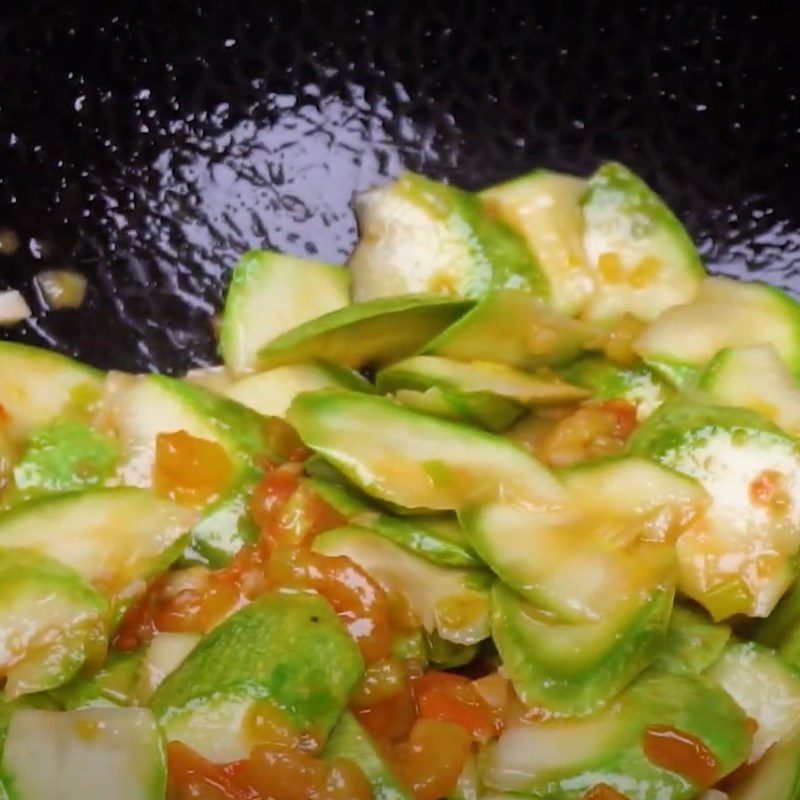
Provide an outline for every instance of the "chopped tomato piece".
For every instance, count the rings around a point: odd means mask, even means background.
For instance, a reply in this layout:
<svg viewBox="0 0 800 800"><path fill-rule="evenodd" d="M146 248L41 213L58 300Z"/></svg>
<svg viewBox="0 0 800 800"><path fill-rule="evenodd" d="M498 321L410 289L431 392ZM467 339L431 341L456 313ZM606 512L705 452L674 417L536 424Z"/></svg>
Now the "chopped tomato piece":
<svg viewBox="0 0 800 800"><path fill-rule="evenodd" d="M417 710L411 686L411 681L405 679L397 692L386 698L374 703L366 708L354 708L357 717L366 730L377 740L390 744L401 742L407 738L418 717Z"/></svg>
<svg viewBox="0 0 800 800"><path fill-rule="evenodd" d="M718 776L718 765L714 754L706 747L704 743L692 735L669 726L651 725L646 728L642 744L645 755L651 762L664 769L680 774L700 787L712 786Z"/></svg>
<svg viewBox="0 0 800 800"><path fill-rule="evenodd" d="M396 773L401 780L413 793L415 800L438 800L449 795L457 783L471 750L470 739L461 726L432 719L420 719L414 726L407 741L395 747L392 753L391 761Z"/></svg>
<svg viewBox="0 0 800 800"><path fill-rule="evenodd" d="M219 496L233 478L233 463L223 447L218 443L193 436L183 430L171 433L162 433L157 436L155 460L153 467L153 487L156 492L177 502L193 506L202 506Z"/></svg>
<svg viewBox="0 0 800 800"><path fill-rule="evenodd" d="M302 462L310 456L312 451L306 447L294 428L282 418L272 416L266 418L264 426L264 437L267 449L281 460L293 462ZM269 462L265 462L265 466L270 466Z"/></svg>
<svg viewBox="0 0 800 800"><path fill-rule="evenodd" d="M240 781L241 762L224 765L220 765L209 762L189 747L180 742L174 741L167 744L167 761L168 773L167 800L261 800L258 794Z"/></svg>
<svg viewBox="0 0 800 800"><path fill-rule="evenodd" d="M421 718L432 719L459 725L474 741L486 742L502 730L502 711L494 709L487 703L468 679L462 676L450 673L432 671L422 676L414 682L414 693Z"/></svg>

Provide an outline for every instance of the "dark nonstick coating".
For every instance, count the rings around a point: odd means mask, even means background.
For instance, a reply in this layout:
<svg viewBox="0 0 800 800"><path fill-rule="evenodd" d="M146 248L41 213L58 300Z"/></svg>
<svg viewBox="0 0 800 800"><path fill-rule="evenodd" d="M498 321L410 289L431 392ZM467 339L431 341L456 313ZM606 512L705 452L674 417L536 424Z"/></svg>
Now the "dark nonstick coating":
<svg viewBox="0 0 800 800"><path fill-rule="evenodd" d="M208 317L219 309L226 277L241 250L258 245L339 261L345 259L357 233L349 204L352 194L407 167L474 188L539 165L587 173L602 159L622 159L652 183L685 221L713 270L765 279L800 292L800 64L798 3L606 2L389 2L376 4L231 0L172 2L166 0L21 2L4 1L0 13L0 228L14 228L23 244L15 256L0 256L0 288L20 288L36 311L34 320L4 335L52 345L104 367L177 371L215 359ZM90 278L89 302L79 311L45 312L30 282L44 266L72 266Z"/></svg>

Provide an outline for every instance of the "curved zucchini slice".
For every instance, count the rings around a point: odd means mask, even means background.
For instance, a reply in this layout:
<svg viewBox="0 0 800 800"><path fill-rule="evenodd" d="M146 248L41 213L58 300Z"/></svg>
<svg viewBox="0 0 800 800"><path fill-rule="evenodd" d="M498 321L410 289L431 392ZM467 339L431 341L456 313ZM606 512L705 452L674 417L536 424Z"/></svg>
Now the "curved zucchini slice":
<svg viewBox="0 0 800 800"><path fill-rule="evenodd" d="M368 191L357 198L355 205L361 238L349 261L353 276L353 296L356 301L421 292L477 297L494 286L516 286L541 295L547 295L547 283L534 256L526 247L523 239L502 221L492 219L485 211L476 195L406 172L391 184Z"/></svg>
<svg viewBox="0 0 800 800"><path fill-rule="evenodd" d="M601 357L587 357L568 365L560 370L561 375L568 381L589 391L595 400L622 399L636 406L638 421L646 418L673 396L674 390L656 371L643 364L630 366L617 364Z"/></svg>
<svg viewBox="0 0 800 800"><path fill-rule="evenodd" d="M703 281L694 300L667 310L645 330L635 343L636 350L646 361L686 368L702 368L723 348L768 344L773 345L787 368L796 378L800 377L800 304L781 290L762 283L741 281L724 277L711 277Z"/></svg>
<svg viewBox="0 0 800 800"><path fill-rule="evenodd" d="M724 797L730 800L797 800L800 795L800 730L790 737L773 746L757 763L741 769L736 773L736 778L732 785L727 785Z"/></svg>
<svg viewBox="0 0 800 800"><path fill-rule="evenodd" d="M76 419L63 419L33 430L28 440L25 450L13 471L15 488L26 493L67 491L104 484L113 474L119 455L116 443L109 437L95 430L88 424Z"/></svg>
<svg viewBox="0 0 800 800"><path fill-rule="evenodd" d="M88 413L101 394L103 386L103 374L97 370L60 354L36 347L10 342L0 342L0 403L10 419L4 429L14 440L24 440L32 429L48 424L63 415L73 413Z"/></svg>
<svg viewBox="0 0 800 800"><path fill-rule="evenodd" d="M700 674L716 663L722 654L731 636L730 627L717 623L713 623L701 612L688 607L677 605L673 608L667 632L667 640L655 663L658 668L665 671L688 672Z"/></svg>
<svg viewBox="0 0 800 800"><path fill-rule="evenodd" d="M226 396L266 416L284 417L292 401L299 393L326 388L338 388L369 392L374 391L370 383L357 373L330 363L318 361L304 364L287 365L251 375L236 382L225 392Z"/></svg>
<svg viewBox="0 0 800 800"><path fill-rule="evenodd" d="M148 577L165 568L179 555L196 515L195 511L157 497L148 491L136 488L111 488L56 495L27 502L0 516L0 548L21 548L50 557L72 568L84 579L114 599L114 608L119 608L141 589Z"/></svg>
<svg viewBox="0 0 800 800"><path fill-rule="evenodd" d="M356 645L325 600L316 595L304 593L276 593L263 596L235 613L206 635L182 663L159 685L150 703L169 740L181 740L208 759L220 762L247 757L258 742L258 726L248 725L249 716L258 711L258 703L267 703L280 709L300 732L307 732L324 741L346 705L363 672L363 661Z"/></svg>
<svg viewBox="0 0 800 800"><path fill-rule="evenodd" d="M492 637L501 657L504 671L524 704L560 716L582 716L603 708L657 657L665 641L675 587L666 583L655 587L648 598L624 604L594 622L574 624L560 622L551 614L544 613L498 582L492 589Z"/></svg>
<svg viewBox="0 0 800 800"><path fill-rule="evenodd" d="M9 800L87 800L91 798L113 798L117 800L162 800L166 792L166 761L161 735L153 715L146 709L109 707L65 712L34 710L18 710L12 716L0 766L0 775Z"/></svg>
<svg viewBox="0 0 800 800"><path fill-rule="evenodd" d="M254 369L259 349L282 333L306 321L346 306L349 302L349 273L344 267L286 255L270 251L254 250L244 254L234 268L227 294L222 319L219 347L224 362L233 371L239 373Z"/></svg>
<svg viewBox="0 0 800 800"><path fill-rule="evenodd" d="M119 471L122 482L129 486L150 487L158 434L184 431L194 437L214 442L222 446L235 465L243 468L249 465L253 456L260 454L271 455L263 417L247 407L193 384L164 375L149 375L125 380L125 376L110 394L106 403L109 426L118 434L123 452L123 462Z"/></svg>
<svg viewBox="0 0 800 800"><path fill-rule="evenodd" d="M458 523L454 518L444 515L413 516L399 517L378 509L346 489L316 478L307 478L304 483L355 526L368 528L406 550L435 564L454 567L481 568L483 564L469 545Z"/></svg>
<svg viewBox="0 0 800 800"><path fill-rule="evenodd" d="M519 793L527 797L579 800L600 782L635 800L690 800L742 763L746 759L750 746L750 732L745 712L721 689L702 677L688 674L665 674L648 670L623 692L615 703L599 713L578 719L535 722L522 721L507 727L497 742L486 747L478 760L483 783L491 789ZM648 728L677 730L701 742L715 762L714 777L702 783L649 761L643 746Z"/></svg>
<svg viewBox="0 0 800 800"><path fill-rule="evenodd" d="M470 544L496 574L526 599L566 622L577 623L597 621L624 605L645 599L655 582L662 581L672 568L670 548L664 544L642 543L624 549L609 545L591 531L591 524L583 514L567 509L538 511L502 503L496 503L469 509L461 513L460 518Z"/></svg>
<svg viewBox="0 0 800 800"><path fill-rule="evenodd" d="M522 405L504 398L484 393L465 394L452 390L434 387L423 391L400 389L394 395L394 399L407 408L438 418L464 423L496 433L504 432L525 413Z"/></svg>
<svg viewBox="0 0 800 800"><path fill-rule="evenodd" d="M484 572L435 565L405 550L366 528L348 526L325 532L314 539L313 549L326 555L346 556L361 567L384 587L390 595L400 595L419 622L429 633L436 632L443 639L461 645L475 644L489 636L489 608L488 587L491 581Z"/></svg>
<svg viewBox="0 0 800 800"><path fill-rule="evenodd" d="M559 378L553 374L531 374L519 371L501 364L476 361L469 363L436 356L414 356L383 369L376 375L376 386L380 392L389 393L404 389L422 391L432 388L451 390L464 395L488 395L516 402L522 405L534 406L573 402L587 398L588 392Z"/></svg>
<svg viewBox="0 0 800 800"><path fill-rule="evenodd" d="M301 395L292 404L287 417L306 444L323 456L369 495L409 509L450 510L502 497L540 506L559 501L564 494L560 484L539 462L506 440L465 426L429 417L404 408L389 399L338 390L325 390Z"/></svg>
<svg viewBox="0 0 800 800"><path fill-rule="evenodd" d="M748 717L757 723L748 760L751 764L757 762L774 744L790 738L800 730L800 676L773 651L755 643L744 643L734 642L729 645L707 674L709 678L720 684L746 713Z"/></svg>
<svg viewBox="0 0 800 800"><path fill-rule="evenodd" d="M716 355L700 378L698 387L715 404L752 409L771 421L793 436L800 436L800 386L784 364L772 345L755 345L741 348L727 348Z"/></svg>
<svg viewBox="0 0 800 800"><path fill-rule="evenodd" d="M644 320L653 320L666 309L692 300L705 273L694 245L680 222L655 193L640 179L621 164L606 163L596 171L589 181L588 189L582 200L585 225L584 243L588 264L595 281L595 288L582 313L585 318L602 323L612 322L627 313Z"/></svg>
<svg viewBox="0 0 800 800"><path fill-rule="evenodd" d="M0 673L5 679L5 697L10 700L22 695L51 689L66 683L87 662L97 662L105 656L109 608L106 599L71 569L48 557L23 550L4 550L0 551Z"/></svg>
<svg viewBox="0 0 800 800"><path fill-rule="evenodd" d="M407 295L399 297L380 298L355 304L309 321L275 338L259 351L258 368L263 370L285 365L317 359L323 359L352 368L359 368L369 364L386 364L411 355L475 305L473 301L432 295Z"/></svg>
<svg viewBox="0 0 800 800"><path fill-rule="evenodd" d="M201 640L201 635L184 632L159 632L153 638L143 654L135 683L130 692L138 704L147 705L155 692L168 675L175 671L195 648Z"/></svg>
<svg viewBox="0 0 800 800"><path fill-rule="evenodd" d="M548 281L550 293L550 305L558 311L571 315L579 312L593 292L594 282L588 268L583 242L584 223L580 200L587 188L587 181L573 176L538 169L523 176L486 189L480 193L480 198L488 212L493 216L504 221L524 238L530 251L534 253Z"/></svg>
<svg viewBox="0 0 800 800"><path fill-rule="evenodd" d="M350 760L360 768L369 782L372 789L372 800L413 800L410 793L394 775L384 759L378 747L374 744L369 735L350 712L344 712L332 732L322 755L326 759L342 758Z"/></svg>
<svg viewBox="0 0 800 800"><path fill-rule="evenodd" d="M793 440L761 416L749 410L691 404L666 406L647 420L631 438L631 449L696 479L703 485L711 501L707 511L676 541L680 568L679 589L706 607L716 620L739 613L762 618L770 613L794 577L800 541L800 455Z"/></svg>
<svg viewBox="0 0 800 800"><path fill-rule="evenodd" d="M57 703L59 708L70 710L97 707L120 706L129 706L138 704L136 688L145 654L143 649L127 652L114 651L110 653L101 667L93 672L82 671L70 682L48 693Z"/></svg>
<svg viewBox="0 0 800 800"><path fill-rule="evenodd" d="M544 305L541 300L527 292L516 289L503 289L489 292L471 309L424 346L422 353L464 361L494 362L524 370L564 363L576 357L585 345L596 333L593 327L556 313Z"/></svg>

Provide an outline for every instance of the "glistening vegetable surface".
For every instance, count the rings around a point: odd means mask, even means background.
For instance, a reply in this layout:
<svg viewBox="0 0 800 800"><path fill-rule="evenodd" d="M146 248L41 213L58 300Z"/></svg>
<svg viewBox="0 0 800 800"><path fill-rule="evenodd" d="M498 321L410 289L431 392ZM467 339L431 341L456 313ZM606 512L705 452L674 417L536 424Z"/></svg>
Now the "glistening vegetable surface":
<svg viewBox="0 0 800 800"><path fill-rule="evenodd" d="M353 268L250 250L236 266L222 317L221 366L185 376L103 374L68 359L21 345L0 344L0 671L4 688L0 782L11 800L118 796L127 800L530 800L707 800L711 789L748 800L798 800L800 717L800 583L800 386L797 382L800 304L765 285L708 276L677 216L623 164L607 164L585 179L547 172L472 194L409 174L358 199L364 234L351 258Z"/></svg>

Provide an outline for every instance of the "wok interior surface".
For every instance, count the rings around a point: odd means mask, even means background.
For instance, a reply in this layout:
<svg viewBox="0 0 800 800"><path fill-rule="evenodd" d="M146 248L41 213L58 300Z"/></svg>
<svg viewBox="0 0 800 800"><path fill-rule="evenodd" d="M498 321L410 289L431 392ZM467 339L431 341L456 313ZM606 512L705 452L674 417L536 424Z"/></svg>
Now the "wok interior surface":
<svg viewBox="0 0 800 800"><path fill-rule="evenodd" d="M788 2L757 8L726 3L474 2L449 3L175 2L167 6L152 0L64 3L37 1L6 7L0 21L0 228L15 230L21 244L14 256L0 255L0 288L20 289L35 310L32 320L1 335L53 346L103 367L178 372L216 359L209 316L219 309L228 273L242 250L262 246L333 261L345 260L357 234L350 204L353 194L396 174L405 167L473 189L541 165L586 174L602 159L620 159L647 179L685 221L711 270L766 280L800 293L800 108L797 53L800 12ZM89 277L88 300L79 311L46 312L31 283L38 270L68 265Z"/></svg>

